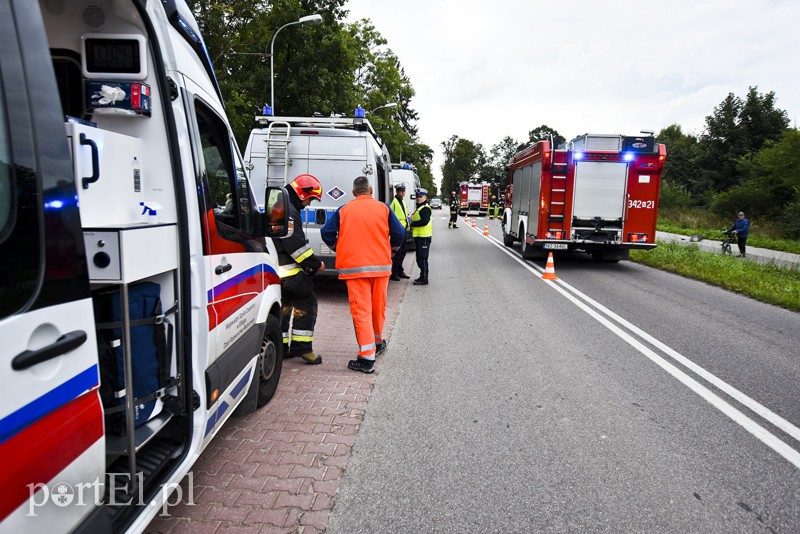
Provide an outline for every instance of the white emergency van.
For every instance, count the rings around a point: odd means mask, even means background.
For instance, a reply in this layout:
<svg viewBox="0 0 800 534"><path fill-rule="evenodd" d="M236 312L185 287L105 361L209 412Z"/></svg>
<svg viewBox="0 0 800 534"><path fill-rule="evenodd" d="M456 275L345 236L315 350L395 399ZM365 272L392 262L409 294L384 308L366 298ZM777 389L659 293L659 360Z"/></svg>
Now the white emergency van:
<svg viewBox="0 0 800 534"><path fill-rule="evenodd" d="M285 236L289 230L287 194L285 188L270 188L257 193L265 209L260 211L231 130L199 29L184 0L0 0L0 258L0 343L4 364L0 369L0 532L142 532L156 514L181 499L179 483L234 409L251 410L266 403L275 392L281 372L280 288L275 248L270 238Z"/></svg>
<svg viewBox="0 0 800 534"><path fill-rule="evenodd" d="M299 174L310 174L319 179L323 187L322 202L314 202L301 213L304 232L315 254L325 263L326 269L322 276L335 275L335 254L321 239L320 230L334 211L353 198L352 189L354 178L365 175L372 185L374 198L388 205L393 194L390 181L390 159L387 149L364 115L364 109L356 108L355 117L274 117L269 115L257 116L256 120L260 126L251 131L244 156L256 192L267 186L282 186L290 183Z"/></svg>

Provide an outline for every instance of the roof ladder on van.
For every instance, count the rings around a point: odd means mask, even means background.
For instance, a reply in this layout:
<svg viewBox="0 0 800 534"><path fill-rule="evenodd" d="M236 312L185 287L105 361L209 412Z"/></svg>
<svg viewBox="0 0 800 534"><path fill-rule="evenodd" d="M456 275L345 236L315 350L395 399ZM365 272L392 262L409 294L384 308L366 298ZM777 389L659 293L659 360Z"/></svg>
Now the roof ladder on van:
<svg viewBox="0 0 800 534"><path fill-rule="evenodd" d="M554 162L552 166L549 209L548 220L548 235L556 239L567 239L565 224L565 210L566 196L567 168L566 164Z"/></svg>
<svg viewBox="0 0 800 534"><path fill-rule="evenodd" d="M291 164L289 157L289 148L291 129L291 125L287 122L270 122L267 130L265 142L266 144L266 182L267 186L283 186L288 183L288 171ZM273 131L273 128L285 129L285 133L282 131Z"/></svg>

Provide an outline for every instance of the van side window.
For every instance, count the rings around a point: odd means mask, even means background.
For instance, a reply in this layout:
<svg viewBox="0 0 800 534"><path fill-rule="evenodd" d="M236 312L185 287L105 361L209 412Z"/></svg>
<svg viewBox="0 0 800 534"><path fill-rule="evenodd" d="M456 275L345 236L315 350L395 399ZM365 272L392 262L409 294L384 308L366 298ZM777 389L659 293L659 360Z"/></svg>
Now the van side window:
<svg viewBox="0 0 800 534"><path fill-rule="evenodd" d="M203 157L208 183L208 191L217 223L221 223L234 228L240 228L241 215L245 210L242 200L249 203L249 199L240 197L239 176L232 176L232 169L235 169L232 152L226 129L219 119L202 105L198 103L197 108L197 118ZM245 176L242 169L241 177ZM240 161L237 166L242 166Z"/></svg>
<svg viewBox="0 0 800 534"><path fill-rule="evenodd" d="M14 122L11 118L9 96L6 90L6 81L22 79L22 69L18 58L3 56L2 70L0 74L0 259L0 320L21 310L36 294L39 286L41 250L40 222L42 215L40 206L39 179L35 170L16 159L12 150L12 131L17 145L24 147L32 146L29 115L25 99L15 98ZM11 40L7 34L2 38Z"/></svg>

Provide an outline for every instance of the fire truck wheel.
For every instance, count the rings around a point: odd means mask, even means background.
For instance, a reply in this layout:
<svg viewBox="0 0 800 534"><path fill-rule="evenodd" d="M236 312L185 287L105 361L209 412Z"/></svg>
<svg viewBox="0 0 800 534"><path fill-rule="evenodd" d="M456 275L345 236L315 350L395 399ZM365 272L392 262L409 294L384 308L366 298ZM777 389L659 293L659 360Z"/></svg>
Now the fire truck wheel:
<svg viewBox="0 0 800 534"><path fill-rule="evenodd" d="M271 314L267 320L265 332L258 357L257 370L258 388L257 407L260 408L268 403L276 392L282 369L283 351L282 335L279 320Z"/></svg>
<svg viewBox="0 0 800 534"><path fill-rule="evenodd" d="M511 247L515 241L512 235L504 233L503 236L503 242L506 247Z"/></svg>

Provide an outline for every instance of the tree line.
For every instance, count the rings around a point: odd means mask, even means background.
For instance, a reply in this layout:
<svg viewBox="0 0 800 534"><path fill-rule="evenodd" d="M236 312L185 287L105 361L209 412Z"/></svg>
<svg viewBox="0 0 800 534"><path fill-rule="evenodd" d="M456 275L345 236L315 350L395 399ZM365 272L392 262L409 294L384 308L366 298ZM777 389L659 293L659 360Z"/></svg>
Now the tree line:
<svg viewBox="0 0 800 534"><path fill-rule="evenodd" d="M352 116L358 105L368 111L367 118L386 145L393 162L405 161L416 165L423 187L434 190L431 168L433 150L419 140L416 123L419 116L410 104L415 91L398 58L387 45L387 41L366 18L352 24L344 22L348 12L343 8L347 0L188 0L189 5L199 25L216 72L227 111L238 143L243 148L255 123L254 116L261 114L264 104L273 104L276 116L310 116L314 114ZM323 24L296 24L284 28L274 42L274 103L270 103L270 50L274 33L283 26L311 14L322 15ZM375 110L388 103L396 103L397 107Z"/></svg>
<svg viewBox="0 0 800 534"><path fill-rule="evenodd" d="M750 87L742 98L731 93L706 117L703 132L698 135L684 133L680 125L673 124L661 130L655 139L667 146L667 158L662 180L660 208L706 210L720 217L731 219L741 210L751 218L770 222L783 238L800 239L800 130L791 127L787 112L777 108L774 92L760 93L756 87ZM487 151L481 144L454 135L442 144L445 158L442 167L444 192L455 190L458 182L470 180L491 182L499 194L507 183L508 163L515 153L539 140L551 140L556 148L566 141L555 129L543 125L530 131L527 141L520 143L508 135Z"/></svg>

